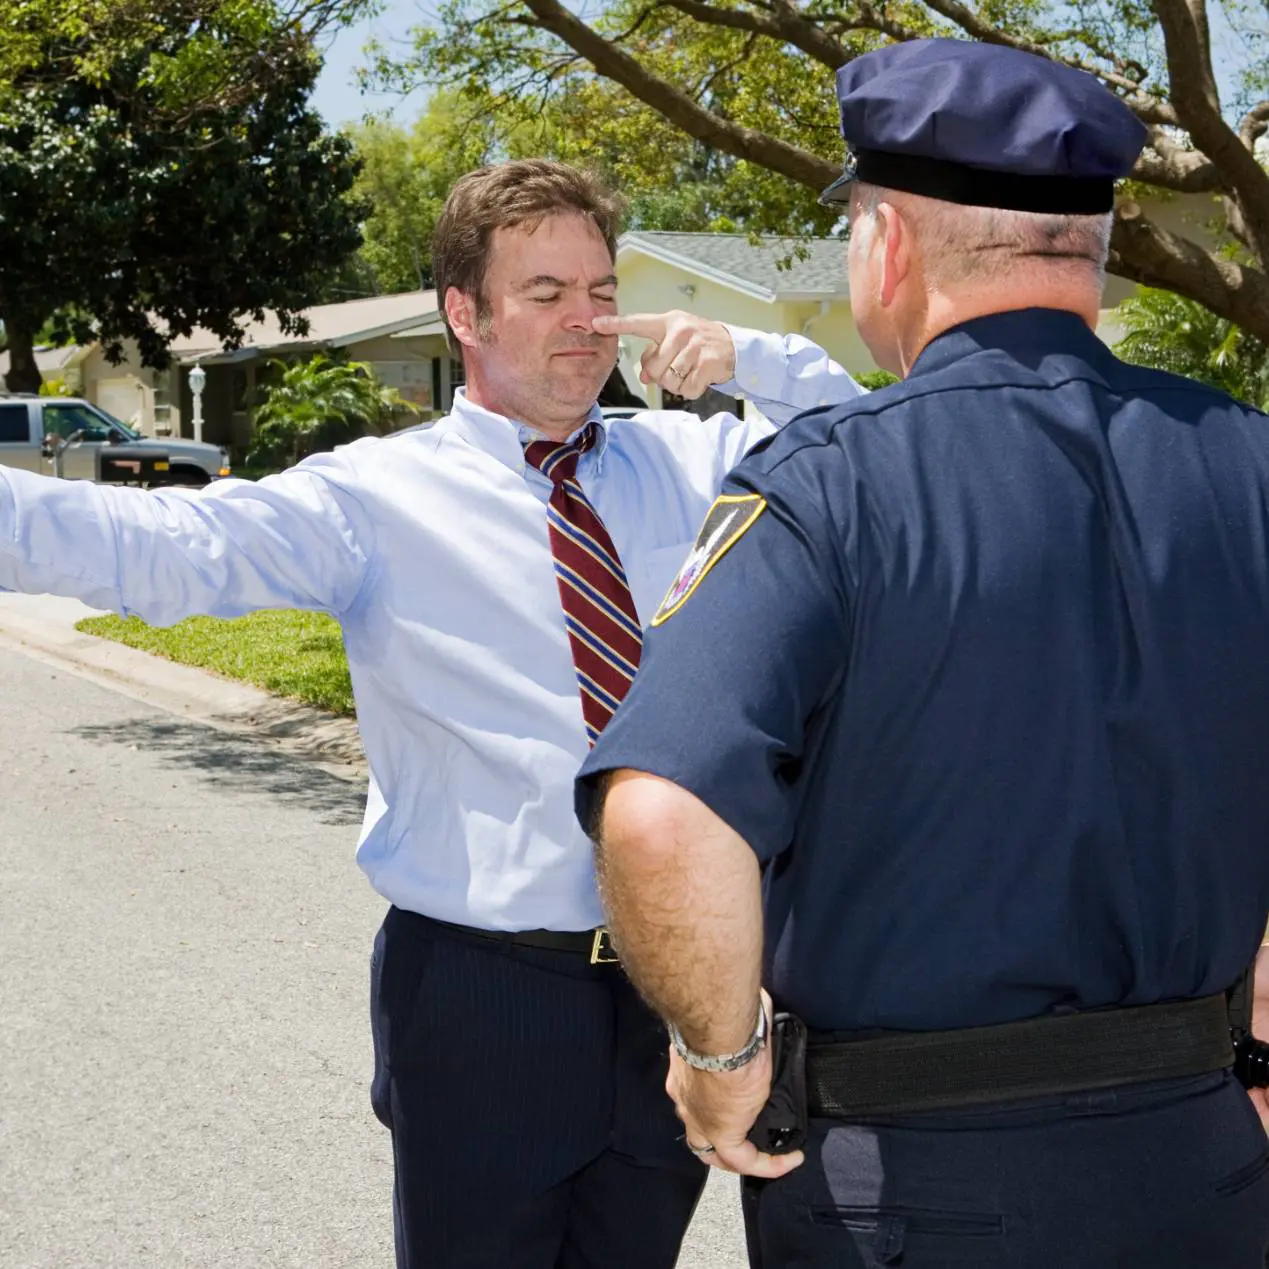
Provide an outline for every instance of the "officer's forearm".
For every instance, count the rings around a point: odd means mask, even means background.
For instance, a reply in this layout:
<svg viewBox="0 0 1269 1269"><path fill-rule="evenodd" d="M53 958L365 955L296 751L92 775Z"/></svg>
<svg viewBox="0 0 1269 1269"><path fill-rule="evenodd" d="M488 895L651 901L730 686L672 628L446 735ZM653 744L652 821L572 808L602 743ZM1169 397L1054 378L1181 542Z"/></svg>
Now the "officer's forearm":
<svg viewBox="0 0 1269 1269"><path fill-rule="evenodd" d="M628 974L652 1006L679 1029L688 1045L701 1053L720 1054L737 1051L750 1039L756 1015L761 973L762 919L758 862L748 844L696 797L672 783L640 772L618 771L611 776L600 816L597 855L604 900L614 939Z"/></svg>

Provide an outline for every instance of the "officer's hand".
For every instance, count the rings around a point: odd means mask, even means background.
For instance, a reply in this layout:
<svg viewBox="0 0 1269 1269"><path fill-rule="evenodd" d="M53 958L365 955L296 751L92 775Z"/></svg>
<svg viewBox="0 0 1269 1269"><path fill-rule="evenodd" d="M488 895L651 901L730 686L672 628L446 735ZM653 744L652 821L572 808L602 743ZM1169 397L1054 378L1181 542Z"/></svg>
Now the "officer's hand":
<svg viewBox="0 0 1269 1269"><path fill-rule="evenodd" d="M771 1081L771 1054L767 1046L748 1064L732 1072L704 1072L688 1066L671 1046L667 1089L685 1126L686 1142L695 1147L714 1145L714 1151L700 1157L710 1165L726 1171L770 1180L784 1175L803 1163L802 1152L773 1156L760 1151L746 1136L768 1098Z"/></svg>
<svg viewBox="0 0 1269 1269"><path fill-rule="evenodd" d="M597 333L610 336L631 335L651 341L642 356L640 377L644 384L656 383L664 389L688 400L696 399L710 386L727 381L734 377L736 354L731 335L724 325L679 310L660 314L608 315L595 317L591 324Z"/></svg>

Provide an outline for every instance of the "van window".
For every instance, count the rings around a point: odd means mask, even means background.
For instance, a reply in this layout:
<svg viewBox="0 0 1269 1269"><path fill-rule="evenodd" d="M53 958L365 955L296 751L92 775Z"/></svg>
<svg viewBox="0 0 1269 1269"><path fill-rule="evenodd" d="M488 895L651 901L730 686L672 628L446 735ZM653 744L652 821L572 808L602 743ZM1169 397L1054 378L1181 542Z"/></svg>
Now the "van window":
<svg viewBox="0 0 1269 1269"><path fill-rule="evenodd" d="M24 403L0 403L0 444L13 443L29 443L30 439L28 408Z"/></svg>
<svg viewBox="0 0 1269 1269"><path fill-rule="evenodd" d="M81 439L87 441L105 441L109 439L110 431L109 424L93 411L82 405L74 404L48 403L43 407L45 434L54 433L66 440L77 432L83 433Z"/></svg>

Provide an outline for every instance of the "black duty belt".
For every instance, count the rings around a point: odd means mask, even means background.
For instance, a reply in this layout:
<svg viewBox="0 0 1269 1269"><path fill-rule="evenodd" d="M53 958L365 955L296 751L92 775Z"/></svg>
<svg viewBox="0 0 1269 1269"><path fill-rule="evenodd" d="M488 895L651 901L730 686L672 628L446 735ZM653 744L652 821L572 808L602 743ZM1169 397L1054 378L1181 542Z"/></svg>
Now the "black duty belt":
<svg viewBox="0 0 1269 1269"><path fill-rule="evenodd" d="M974 1107L1202 1074L1230 1068L1234 1061L1226 994L1173 1003L1052 1015L1003 1025L925 1033L897 1033L844 1042L810 1043L806 1051L807 1107L811 1116L852 1119Z"/></svg>
<svg viewBox="0 0 1269 1269"><path fill-rule="evenodd" d="M535 930L509 932L495 931L448 922L414 913L407 913L426 923L480 941L586 955L591 965L618 964L619 960L606 927L574 932Z"/></svg>

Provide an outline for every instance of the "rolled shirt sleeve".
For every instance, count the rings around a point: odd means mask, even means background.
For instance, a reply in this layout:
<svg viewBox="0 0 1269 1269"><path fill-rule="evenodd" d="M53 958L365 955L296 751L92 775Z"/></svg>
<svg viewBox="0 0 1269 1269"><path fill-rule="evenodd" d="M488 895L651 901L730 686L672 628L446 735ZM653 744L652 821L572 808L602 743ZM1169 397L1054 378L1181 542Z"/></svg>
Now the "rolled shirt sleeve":
<svg viewBox="0 0 1269 1269"><path fill-rule="evenodd" d="M373 528L348 480L347 460L338 455L320 455L284 473L255 482L228 480L199 491L175 490L144 491L56 479L0 467L0 588L65 595L165 626L195 613L231 617L258 609L292 607L321 610L339 616L356 601L373 552Z"/></svg>
<svg viewBox="0 0 1269 1269"><path fill-rule="evenodd" d="M693 553L647 634L642 664L629 694L579 772L576 807L583 826L589 826L598 779L604 771L628 767L668 779L697 796L747 841L761 859L770 859L790 844L797 811L808 721L841 683L848 659L850 616L848 592L813 463L770 462L770 449L740 465L708 518Z"/></svg>
<svg viewBox="0 0 1269 1269"><path fill-rule="evenodd" d="M843 404L865 394L866 390L822 348L805 337L796 334L780 335L728 325L736 353L735 378L716 387L720 393L747 398L778 428L799 414L826 406Z"/></svg>

